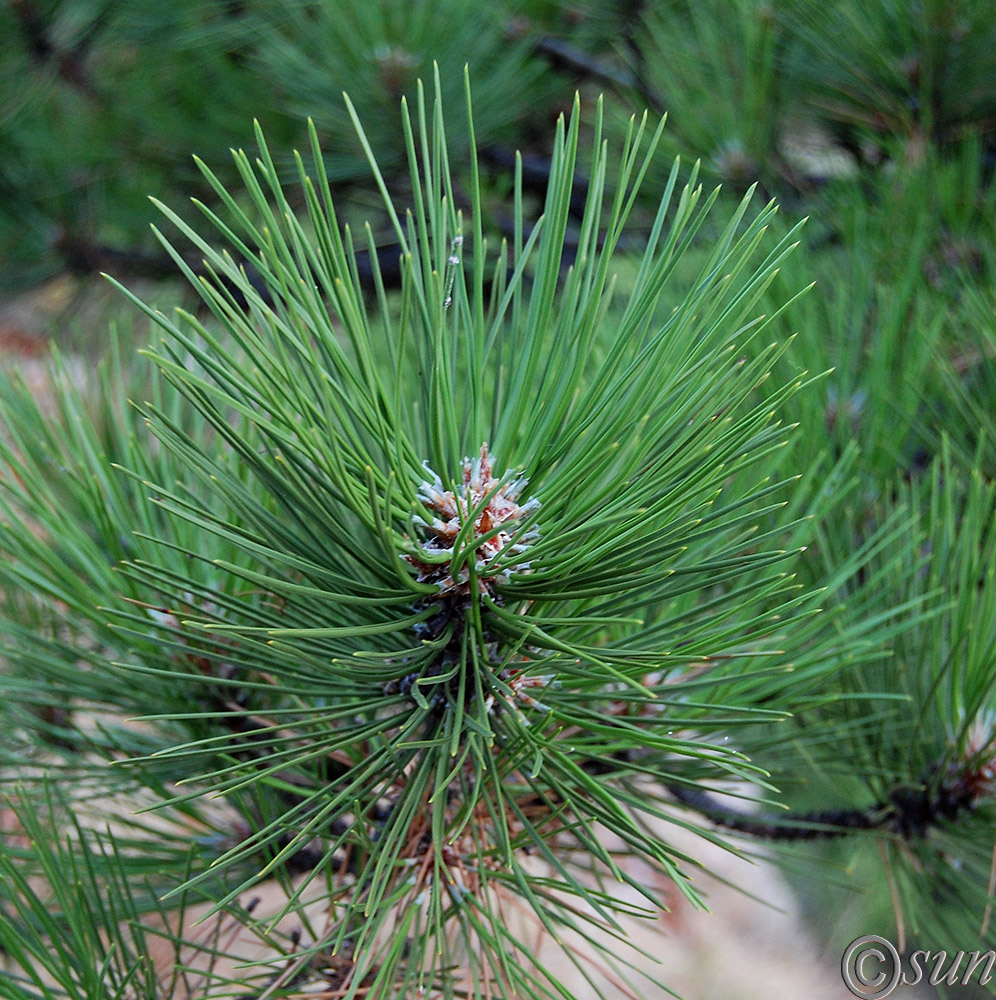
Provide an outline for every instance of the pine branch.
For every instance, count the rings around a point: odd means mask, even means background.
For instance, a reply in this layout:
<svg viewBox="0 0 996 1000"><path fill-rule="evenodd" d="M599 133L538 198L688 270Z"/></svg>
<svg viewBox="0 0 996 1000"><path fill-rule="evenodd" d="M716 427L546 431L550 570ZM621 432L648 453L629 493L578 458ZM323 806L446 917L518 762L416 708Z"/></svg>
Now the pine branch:
<svg viewBox="0 0 996 1000"><path fill-rule="evenodd" d="M775 841L794 841L843 837L857 830L891 832L907 840L926 837L932 829L948 823L974 807L987 790L977 775L955 772L938 785L929 779L918 785L902 785L893 789L884 801L865 809L841 809L810 812L757 815L743 812L722 803L701 788L668 784L668 791L682 804L708 818L718 826L759 839Z"/></svg>
<svg viewBox="0 0 996 1000"><path fill-rule="evenodd" d="M81 240L63 248L82 267L179 268L203 299L199 312L165 314L132 298L162 334L148 353L158 375L132 382L118 364L90 403L68 386L56 393L52 419L26 389L0 383L0 555L3 723L17 738L6 759L87 776L85 790L130 788L179 831L157 855L153 822L134 817L84 888L96 900L107 879L154 868L156 899L203 893L221 912L270 875L289 887L274 923L315 895L326 903L327 925L279 954L275 990L321 951L350 956L346 980L401 994L557 997L560 982L505 916L521 907L555 936L577 935L611 962L621 918L657 912L664 900L619 858L635 856L697 903L687 861L656 821L679 823L673 799L731 832L785 842L864 832L938 866L942 836L979 868L971 811L984 815L992 790L991 660L993 492L985 482L963 492L950 472L898 504L870 505L852 448L837 462L814 458L800 479L786 448L809 380L775 332L799 282L783 280L799 232L744 197L717 223L723 202L672 166L648 237L634 256L625 234L662 134L634 119L614 163L598 106L586 160L579 104L558 124L550 162L526 163L515 175L514 212L504 242L485 240L481 161L515 167L505 151L469 155L459 188L451 175L441 88L404 106L407 204L397 205L354 106L347 103L397 244L356 249L354 228L341 225L316 133L292 194L260 131L258 157L236 152L237 192L203 166L217 209L197 202L198 226L164 205L163 260ZM873 808L753 816L726 806L707 787L780 781L801 759L819 768L847 743L846 765L872 788ZM60 714L97 706L101 725L60 740ZM24 766L24 807L36 808L44 780ZM24 848L4 863L25 869L52 852ZM544 202L541 220L525 218L523 196L531 187ZM826 414L819 399L800 422L822 431ZM902 654L902 671L880 665L890 645ZM213 798L228 797L225 821L211 822ZM831 531L855 507L856 529ZM925 540L950 559L924 559Z"/></svg>
<svg viewBox="0 0 996 1000"><path fill-rule="evenodd" d="M546 58L554 70L569 72L579 77L610 85L619 90L625 91L635 86L636 82L634 75L624 69L616 67L585 52L565 40L552 36L542 36L535 42L534 49L537 54Z"/></svg>
<svg viewBox="0 0 996 1000"><path fill-rule="evenodd" d="M121 279L132 278L166 279L176 277L176 260L165 254L155 254L133 248L123 248L95 242L85 235L64 233L56 245L67 267L72 273L87 276L105 273ZM357 274L362 285L368 293L375 294L377 289L377 274L385 289L395 289L401 287L401 267L399 249L396 244L377 247L372 253L366 249L358 249L355 253ZM251 261L243 260L239 263L248 276L251 286L264 302L272 304L269 290ZM198 255L185 255L185 263L193 274L200 277L209 276L203 261ZM246 299L233 283L226 286L245 306Z"/></svg>

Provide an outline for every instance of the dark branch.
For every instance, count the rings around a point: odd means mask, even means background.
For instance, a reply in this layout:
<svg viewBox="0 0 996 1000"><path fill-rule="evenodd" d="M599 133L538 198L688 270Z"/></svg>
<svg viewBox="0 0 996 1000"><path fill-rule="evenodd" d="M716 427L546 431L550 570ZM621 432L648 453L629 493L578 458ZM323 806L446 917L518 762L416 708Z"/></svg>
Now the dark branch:
<svg viewBox="0 0 996 1000"><path fill-rule="evenodd" d="M554 70L568 71L580 77L609 84L620 90L627 91L637 86L636 77L626 69L613 66L604 62L563 40L552 36L544 36L537 41L534 48L536 53L546 58Z"/></svg>
<svg viewBox="0 0 996 1000"><path fill-rule="evenodd" d="M824 839L844 836L856 830L879 828L875 810L839 810L798 814L787 813L782 816L764 814L752 815L722 804L710 794L697 789L668 784L668 791L682 804L706 817L717 825L729 830L761 839L776 841Z"/></svg>
<svg viewBox="0 0 996 1000"><path fill-rule="evenodd" d="M522 166L522 190L544 199L550 182L552 161L548 156L520 155ZM517 155L516 151L507 147L495 146L482 147L479 153L481 161L493 168L514 175L516 169ZM570 204L570 211L573 216L580 218L583 214L590 182L585 177L575 174L572 185Z"/></svg>
<svg viewBox="0 0 996 1000"><path fill-rule="evenodd" d="M93 242L86 238L64 234L56 245L68 269L74 274L89 275L106 272L120 279L131 277L158 279L176 278L178 274L176 263L165 254L154 254L134 249L113 247ZM393 289L401 287L400 252L396 244L376 248L376 262L385 288ZM368 293L375 290L374 267L369 250L361 249L355 252L358 277L361 285ZM267 304L272 304L270 292L251 263L243 261L242 266L251 285ZM186 256L186 262L197 275L203 276L207 274L200 257ZM244 298L235 286L227 287L244 306Z"/></svg>
<svg viewBox="0 0 996 1000"><path fill-rule="evenodd" d="M723 828L761 839L780 841L841 837L858 830L877 830L895 833L905 839L924 838L932 828L957 817L974 806L981 788L969 778L953 771L939 785L928 779L918 786L900 786L890 791L885 801L866 809L844 809L818 812L752 815L721 803L711 794L699 789L670 784L667 789L680 803L704 816Z"/></svg>

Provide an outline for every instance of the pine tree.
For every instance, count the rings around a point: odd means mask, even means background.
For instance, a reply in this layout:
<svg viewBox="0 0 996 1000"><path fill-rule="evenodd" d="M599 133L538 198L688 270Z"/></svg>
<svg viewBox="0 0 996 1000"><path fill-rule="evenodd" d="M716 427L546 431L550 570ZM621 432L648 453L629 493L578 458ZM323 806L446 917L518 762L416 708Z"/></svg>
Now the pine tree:
<svg viewBox="0 0 996 1000"><path fill-rule="evenodd" d="M655 916L666 903L626 862L638 858L699 907L695 861L667 838L675 824L720 844L764 840L789 852L822 837L882 851L903 933L929 935L933 944L992 938L994 514L983 435L968 466L944 436L930 476L872 497L853 448L813 449L820 375L801 372L783 328L805 286L782 290L800 232L747 195L724 220L717 193L656 163L663 125L632 119L620 151L604 138L601 104L583 144L580 105L558 122L542 218L527 226L519 160L511 238L497 241L486 227L470 95L457 115L436 79L433 98L402 105L408 204L397 204L352 104L346 103L400 251L400 291L385 286L372 233L341 224L316 131L290 185L257 129L258 155L234 154L238 188L199 164L219 209L197 202L198 223L163 205L162 245L201 296L201 308L166 315L132 297L161 335L139 366L115 353L101 372L97 403L63 376L52 417L16 378L0 385L0 563L3 745L9 819L0 854L0 943L9 959L0 997L298 996L320 975L331 997L569 997L554 969L535 954L528 928L539 925L586 977L650 989L619 929L622 916ZM642 187L664 176L646 247L634 263L619 250ZM257 915L252 893L264 878L278 881L284 896L276 911ZM466 171L455 179L447 133L454 115ZM267 959L240 966L247 936L257 940ZM588 177L581 218L575 217L577 174ZM372 266L372 292L359 275L363 250ZM196 913L210 932L192 934L186 912Z"/></svg>

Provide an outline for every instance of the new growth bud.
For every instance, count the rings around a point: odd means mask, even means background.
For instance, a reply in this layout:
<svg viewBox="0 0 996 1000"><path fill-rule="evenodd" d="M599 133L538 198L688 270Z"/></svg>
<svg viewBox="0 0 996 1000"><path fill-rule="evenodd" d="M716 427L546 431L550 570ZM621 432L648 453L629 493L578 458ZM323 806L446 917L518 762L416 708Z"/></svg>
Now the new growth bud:
<svg viewBox="0 0 996 1000"><path fill-rule="evenodd" d="M418 572L418 582L436 584L440 594L469 594L471 590L471 563L479 592L493 594L495 584L507 581L511 573L527 571L528 563L516 557L523 555L538 535L538 527L532 526L523 532L516 529L540 504L536 497L520 504L517 499L528 482L523 476L506 483L493 476L493 465L485 442L478 457L464 459L461 483L453 490L445 489L440 477L424 462L429 478L420 485L418 495L429 516L414 518L426 537L419 544L419 555L407 554L405 558ZM469 521L472 525L470 532L464 530Z"/></svg>

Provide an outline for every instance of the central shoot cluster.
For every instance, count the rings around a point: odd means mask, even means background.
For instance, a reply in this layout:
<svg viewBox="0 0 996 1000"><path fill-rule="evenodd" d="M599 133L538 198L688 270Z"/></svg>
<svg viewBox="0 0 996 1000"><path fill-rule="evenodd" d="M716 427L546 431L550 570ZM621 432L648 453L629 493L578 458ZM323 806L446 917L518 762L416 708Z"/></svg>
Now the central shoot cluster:
<svg viewBox="0 0 996 1000"><path fill-rule="evenodd" d="M419 498L429 516L416 516L415 523L426 535L417 554L404 556L418 572L418 582L436 584L439 598L470 598L474 579L478 593L495 597L495 584L508 581L511 572L525 572L529 567L527 560L513 561L508 556L521 557L538 534L538 528L532 525L520 533L516 528L540 505L537 497L520 504L517 499L528 482L523 476L505 483L494 477L492 461L485 442L478 457L464 459L461 482L455 489L446 489L440 477L424 463L431 478L419 486Z"/></svg>
<svg viewBox="0 0 996 1000"><path fill-rule="evenodd" d="M418 496L425 512L412 518L420 536L414 549L403 556L417 572L418 582L434 587L418 603L435 606L435 615L414 625L416 636L431 643L443 638L431 660L418 671L390 684L386 690L412 694L420 681L433 690L429 701L436 709L460 699L466 700L483 685L486 712L507 704L518 711L521 704L537 703L518 688L545 684L550 678L524 678L519 669L502 668L497 639L486 626L475 634L467 613L473 602L486 598L500 604L499 585L508 581L511 574L527 572L531 565L523 556L540 532L535 524L524 523L541 506L537 497L520 504L519 498L527 482L524 477L496 477L486 442L476 458L464 458L460 480L448 488L427 462L423 464L429 478L419 486ZM451 670L451 666L474 662L491 664L493 674L466 685L461 681L463 669ZM477 656L468 655L471 645L479 651ZM445 673L447 681L429 681Z"/></svg>

